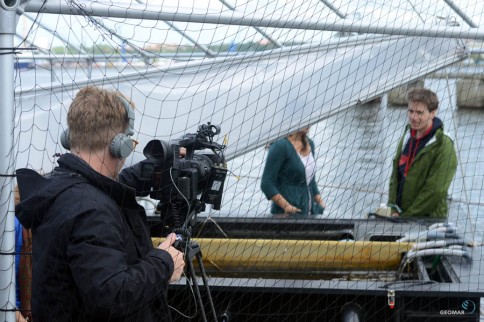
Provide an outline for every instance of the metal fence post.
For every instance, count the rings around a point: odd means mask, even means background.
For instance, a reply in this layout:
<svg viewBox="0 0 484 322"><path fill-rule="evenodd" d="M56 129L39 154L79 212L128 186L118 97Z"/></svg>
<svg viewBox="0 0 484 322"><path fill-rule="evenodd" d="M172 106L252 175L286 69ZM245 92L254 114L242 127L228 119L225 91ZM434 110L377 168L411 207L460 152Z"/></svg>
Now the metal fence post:
<svg viewBox="0 0 484 322"><path fill-rule="evenodd" d="M0 193L0 309L0 321L15 321L15 301L16 303L14 254L15 248L15 231L13 197L12 188L14 170L13 153L14 95L14 39L17 21L17 9L21 0L0 0L0 115Z"/></svg>

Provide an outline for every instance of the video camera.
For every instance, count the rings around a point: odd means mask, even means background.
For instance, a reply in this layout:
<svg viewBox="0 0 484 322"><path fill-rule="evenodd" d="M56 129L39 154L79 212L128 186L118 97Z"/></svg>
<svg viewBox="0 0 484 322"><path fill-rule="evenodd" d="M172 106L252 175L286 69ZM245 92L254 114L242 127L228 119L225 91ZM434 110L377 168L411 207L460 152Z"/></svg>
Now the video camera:
<svg viewBox="0 0 484 322"><path fill-rule="evenodd" d="M205 204L212 204L214 210L220 210L224 183L227 172L224 154L225 145L221 145L213 141L213 137L220 133L220 126L208 123L199 126L197 133L188 133L178 139L168 142L160 140L151 140L142 151L147 160L141 161L141 179L151 181L151 188L150 197L159 201L157 211L164 215L166 228L179 228L191 212L199 212L205 210ZM212 153L195 153L196 150L206 150L210 149ZM181 147L186 149L186 155L181 158L180 151Z"/></svg>

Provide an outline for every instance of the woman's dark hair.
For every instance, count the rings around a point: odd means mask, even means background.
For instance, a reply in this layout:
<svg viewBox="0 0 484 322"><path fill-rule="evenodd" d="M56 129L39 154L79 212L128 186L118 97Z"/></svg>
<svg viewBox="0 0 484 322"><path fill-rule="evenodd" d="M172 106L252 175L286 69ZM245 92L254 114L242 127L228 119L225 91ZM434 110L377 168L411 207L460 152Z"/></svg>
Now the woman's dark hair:
<svg viewBox="0 0 484 322"><path fill-rule="evenodd" d="M303 151L307 151L306 150L308 146L308 140L306 132L304 132L301 137L302 141Z"/></svg>

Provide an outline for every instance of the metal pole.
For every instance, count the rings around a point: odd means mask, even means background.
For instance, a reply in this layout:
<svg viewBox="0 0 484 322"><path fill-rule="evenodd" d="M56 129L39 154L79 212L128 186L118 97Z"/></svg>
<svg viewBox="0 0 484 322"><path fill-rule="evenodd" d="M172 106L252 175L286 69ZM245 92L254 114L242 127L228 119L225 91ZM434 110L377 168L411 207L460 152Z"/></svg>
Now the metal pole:
<svg viewBox="0 0 484 322"><path fill-rule="evenodd" d="M80 53L82 53L87 54L86 50L81 46L76 46L71 44L67 39L63 37L55 30L53 30L44 24L40 22L26 14L25 13L24 17L35 23L40 27L51 34L56 38L62 41L66 46L70 46Z"/></svg>
<svg viewBox="0 0 484 322"><path fill-rule="evenodd" d="M21 0L0 0L0 115L0 190L0 294L0 321L15 321L15 307L16 299L14 254L15 250L15 228L12 186L14 170L11 161L13 154L14 94L14 38L17 21L16 10Z"/></svg>
<svg viewBox="0 0 484 322"><path fill-rule="evenodd" d="M116 18L142 19L146 20L187 22L196 23L210 23L215 24L294 29L350 32L372 34L383 34L409 36L465 39L484 40L484 29L480 28L470 29L464 29L460 27L438 26L420 26L410 27L376 24L365 24L361 22L335 21L322 21L314 19L295 19L273 16L265 17L256 13L250 14L241 14L237 12L231 12L230 14L192 13L177 12L170 8L162 11L158 8L146 6L137 8L132 5L129 10L91 2L89 6L72 8L65 4L48 2L42 7L43 3L35 2L28 5L26 12L37 12L41 10L46 13L70 15L98 16Z"/></svg>
<svg viewBox="0 0 484 322"><path fill-rule="evenodd" d="M273 45L278 48L283 46L279 43L279 42L274 39L267 33L263 30L257 27L254 27L254 29L258 32L273 44ZM235 11L236 9L236 8L228 3L224 0L219 0L222 4L232 11Z"/></svg>
<svg viewBox="0 0 484 322"><path fill-rule="evenodd" d="M165 21L166 24L175 31L183 37L190 41L193 44L202 50L207 56L211 57L215 57L217 53L212 52L210 49L203 45L198 43L198 41L197 41L178 28L172 23L168 22ZM142 5L147 5L141 0L136 0L136 2Z"/></svg>
<svg viewBox="0 0 484 322"><path fill-rule="evenodd" d="M36 49L37 50L42 53L48 55L49 53L49 52L42 48L41 48L32 42L24 38L24 36L22 36L17 33L14 35L19 39L21 40L26 44L31 47L35 47Z"/></svg>
<svg viewBox="0 0 484 322"><path fill-rule="evenodd" d="M341 18L344 19L346 18L346 15L341 12L334 6L328 1L326 0L319 0L325 5L332 11Z"/></svg>
<svg viewBox="0 0 484 322"><path fill-rule="evenodd" d="M452 0L444 0L447 4L448 5L463 19L469 26L473 28L477 28L478 26L461 10L458 6L454 4Z"/></svg>
<svg viewBox="0 0 484 322"><path fill-rule="evenodd" d="M195 39L188 35L178 28L172 23L167 21L164 21L168 26L188 40L193 44L199 48L209 57L215 57L217 54L212 51L207 47L199 43Z"/></svg>
<svg viewBox="0 0 484 322"><path fill-rule="evenodd" d="M415 7L413 3L409 0L406 1L410 4L410 5L414 11L418 16L423 23L425 23L425 19L423 18L421 14Z"/></svg>

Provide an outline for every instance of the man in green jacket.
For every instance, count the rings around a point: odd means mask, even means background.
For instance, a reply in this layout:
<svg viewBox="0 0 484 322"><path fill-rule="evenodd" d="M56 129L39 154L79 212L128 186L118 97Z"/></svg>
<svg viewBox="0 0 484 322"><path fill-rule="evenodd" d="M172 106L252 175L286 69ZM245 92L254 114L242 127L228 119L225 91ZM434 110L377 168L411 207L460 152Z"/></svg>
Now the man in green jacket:
<svg viewBox="0 0 484 322"><path fill-rule="evenodd" d="M392 208L392 216L446 218L448 213L447 200L447 193L456 171L457 165L457 158L453 141L443 130L443 123L436 115L439 103L438 99L435 93L427 89L418 88L409 92L407 97L408 103L408 118L409 122L402 137L399 142L396 154L393 160L393 166L389 191L389 204Z"/></svg>

